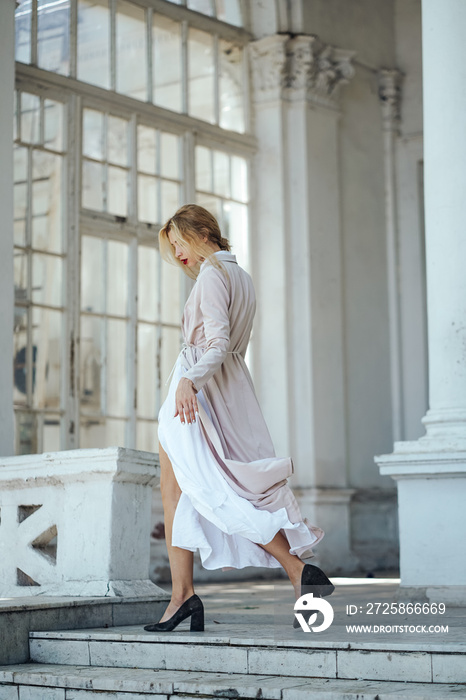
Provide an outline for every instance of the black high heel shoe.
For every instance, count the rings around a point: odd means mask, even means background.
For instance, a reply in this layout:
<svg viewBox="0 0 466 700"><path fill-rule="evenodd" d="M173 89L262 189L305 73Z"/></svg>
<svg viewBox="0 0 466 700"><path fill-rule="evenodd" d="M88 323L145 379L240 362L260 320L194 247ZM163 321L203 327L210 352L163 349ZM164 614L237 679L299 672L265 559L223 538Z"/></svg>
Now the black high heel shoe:
<svg viewBox="0 0 466 700"><path fill-rule="evenodd" d="M312 592L315 597L325 597L331 595L335 589L335 587L321 569L311 564L305 564L301 576L301 596L308 592ZM293 623L293 628L299 628L300 624L295 616ZM312 590L310 591L306 590L306 588L312 586Z"/></svg>
<svg viewBox="0 0 466 700"><path fill-rule="evenodd" d="M204 609L202 600L195 594L185 601L170 619L162 623L155 623L144 627L144 630L151 632L164 631L171 631L185 619L191 616L190 629L191 632L198 631L204 631Z"/></svg>

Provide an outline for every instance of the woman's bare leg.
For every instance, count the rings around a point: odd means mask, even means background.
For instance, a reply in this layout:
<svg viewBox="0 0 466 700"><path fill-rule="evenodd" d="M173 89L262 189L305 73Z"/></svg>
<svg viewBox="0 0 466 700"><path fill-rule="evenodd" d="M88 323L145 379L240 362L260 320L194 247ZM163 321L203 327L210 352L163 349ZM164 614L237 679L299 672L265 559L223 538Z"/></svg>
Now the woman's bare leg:
<svg viewBox="0 0 466 700"><path fill-rule="evenodd" d="M305 563L297 556L289 553L290 546L284 535L279 531L271 541L265 545L259 545L271 554L278 560L285 570L294 588L296 600L301 596L301 576Z"/></svg>
<svg viewBox="0 0 466 700"><path fill-rule="evenodd" d="M159 443L159 455L161 471L160 484L164 514L165 535L172 580L172 593L170 603L159 622L163 622L169 619L182 604L186 600L194 594L193 579L193 552L172 545L172 528L175 511L181 494L181 490L175 477L170 459Z"/></svg>

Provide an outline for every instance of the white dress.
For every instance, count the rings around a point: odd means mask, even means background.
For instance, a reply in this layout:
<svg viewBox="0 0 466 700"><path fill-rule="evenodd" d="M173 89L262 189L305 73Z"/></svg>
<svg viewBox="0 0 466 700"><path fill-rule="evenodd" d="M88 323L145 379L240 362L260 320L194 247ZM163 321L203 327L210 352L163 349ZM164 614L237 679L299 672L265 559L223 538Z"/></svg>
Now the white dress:
<svg viewBox="0 0 466 700"><path fill-rule="evenodd" d="M224 250L215 254L226 264L228 280L214 267L205 261L184 310L182 327L185 343L176 361L167 396L159 412L158 439L169 458L182 493L175 512L172 531L172 545L199 553L204 568L225 570L250 566L277 568L281 566L277 559L257 544L268 544L280 530L290 543L290 553L306 558L313 556L312 548L324 537L323 531L302 518L295 498L286 480L294 472L291 459L277 458L254 392L252 381L244 361L255 309L255 297L250 276L237 265L235 256ZM199 413L194 423L181 423L179 415L175 417L175 394L180 378L185 375L192 380L197 390Z"/></svg>

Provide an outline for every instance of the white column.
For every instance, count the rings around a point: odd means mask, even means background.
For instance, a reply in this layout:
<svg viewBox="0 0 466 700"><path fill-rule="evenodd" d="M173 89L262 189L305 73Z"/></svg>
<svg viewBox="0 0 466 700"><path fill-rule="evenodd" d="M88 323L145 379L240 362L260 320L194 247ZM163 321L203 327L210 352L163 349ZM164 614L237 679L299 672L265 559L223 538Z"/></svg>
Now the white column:
<svg viewBox="0 0 466 700"><path fill-rule="evenodd" d="M13 108L15 61L14 46L14 20L15 0L1 0L0 5L0 84L2 92L0 114L0 206L1 218L0 241L0 306L2 322L2 332L0 338L0 455L12 455L14 451L13 376L12 370L13 352L14 285L13 276Z"/></svg>
<svg viewBox="0 0 466 700"><path fill-rule="evenodd" d="M400 440L404 437L403 432L404 419L403 412L401 346L400 293L397 215L395 160L396 140L399 132L401 87L402 73L397 70L380 70L379 75L379 95L382 111L382 119L384 144L385 186L385 205L388 299L390 334L390 373L393 437L395 441Z"/></svg>
<svg viewBox="0 0 466 700"><path fill-rule="evenodd" d="M423 0L422 32L423 56L425 205L429 371L429 409L422 421L426 428L426 435L415 442L396 442L393 454L375 457L383 472L398 480L401 584L410 596L421 593L431 599L466 604L466 546L463 534L466 527L466 349L466 135L464 124L466 109L466 46L464 40L466 25L466 3L462 0Z"/></svg>
<svg viewBox="0 0 466 700"><path fill-rule="evenodd" d="M430 408L423 421L430 436L450 437L466 446L466 161L466 135L465 126L466 104L466 44L464 38L466 27L466 3L462 0L445 0L441 3L431 0L423 0L423 58L425 186L425 210L427 277Z"/></svg>
<svg viewBox="0 0 466 700"><path fill-rule="evenodd" d="M254 333L254 375L256 387L268 426L273 437L277 454L290 455L288 390L287 326L285 297L287 293L286 262L288 253L286 243L288 225L287 218L287 201L288 183L285 169L286 151L284 112L282 93L286 63L286 45L289 38L286 34L270 36L255 42L250 46L253 80L253 97L255 105L255 131L258 142L258 151L253 164L253 186L251 194L255 201L251 240L252 268L258 304Z"/></svg>
<svg viewBox="0 0 466 700"><path fill-rule="evenodd" d="M343 343L341 238L338 143L340 111L338 105L338 88L352 76L351 53L324 44L315 36L281 34L257 41L252 45L256 130L259 146L255 175L257 218L254 224L254 259L259 261L255 274L259 308L255 353L258 393L279 454L291 454L296 471L291 482L304 514L327 531L326 545L319 554L319 561L333 571L352 568L349 532L349 503L353 490L347 488Z"/></svg>

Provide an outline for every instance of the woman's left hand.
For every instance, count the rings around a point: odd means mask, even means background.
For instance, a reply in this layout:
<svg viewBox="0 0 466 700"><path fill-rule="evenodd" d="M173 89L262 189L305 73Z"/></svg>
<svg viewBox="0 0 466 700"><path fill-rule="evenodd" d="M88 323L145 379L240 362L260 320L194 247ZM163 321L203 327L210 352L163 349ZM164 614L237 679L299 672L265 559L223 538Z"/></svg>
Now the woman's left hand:
<svg viewBox="0 0 466 700"><path fill-rule="evenodd" d="M175 417L179 415L182 424L185 424L185 416L188 423L195 422L195 413L198 412L198 407L196 394L193 383L189 378L182 377L179 382L175 396L175 400L176 412L174 416Z"/></svg>

